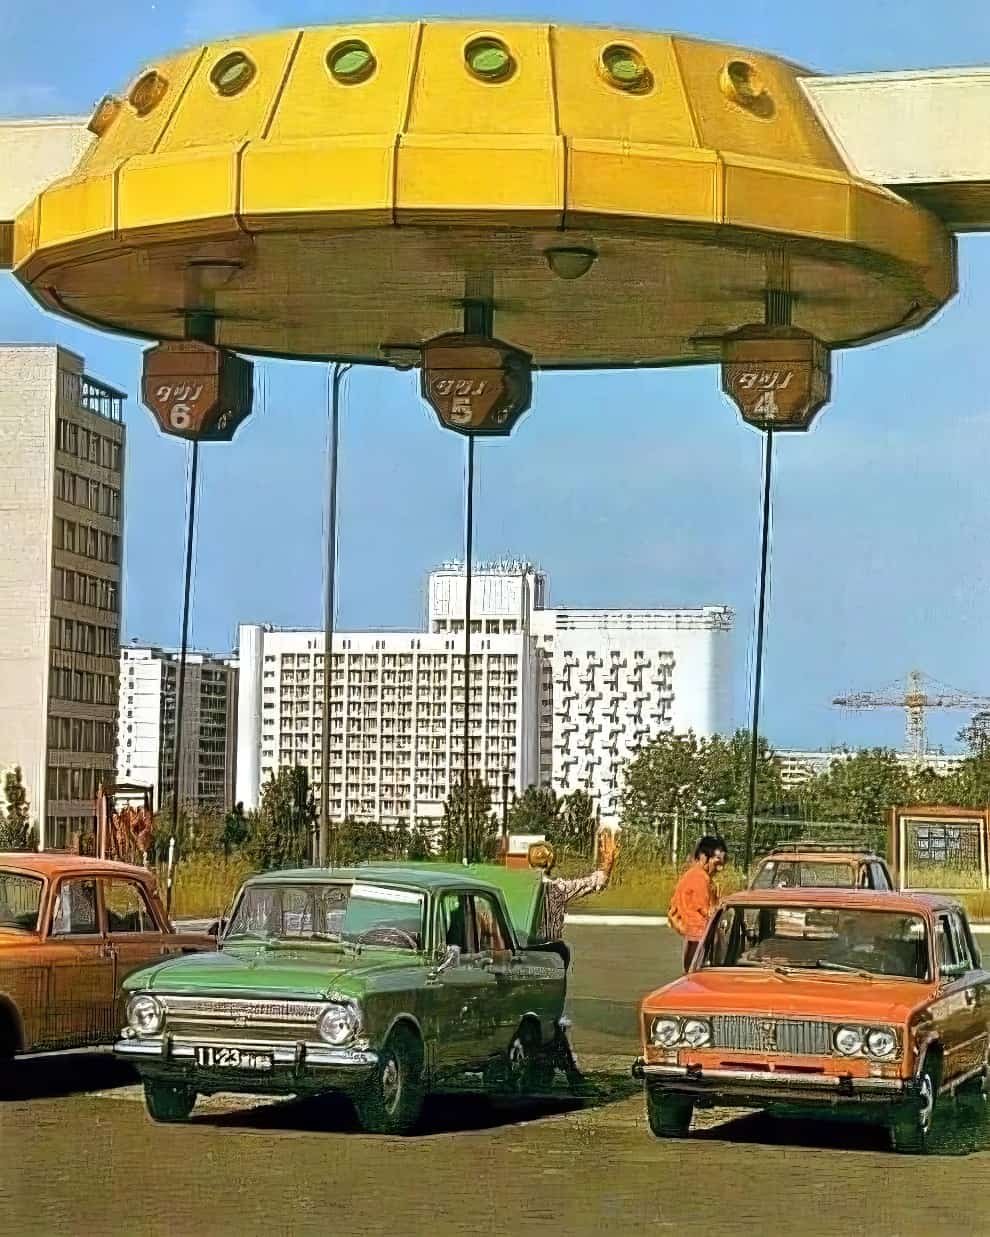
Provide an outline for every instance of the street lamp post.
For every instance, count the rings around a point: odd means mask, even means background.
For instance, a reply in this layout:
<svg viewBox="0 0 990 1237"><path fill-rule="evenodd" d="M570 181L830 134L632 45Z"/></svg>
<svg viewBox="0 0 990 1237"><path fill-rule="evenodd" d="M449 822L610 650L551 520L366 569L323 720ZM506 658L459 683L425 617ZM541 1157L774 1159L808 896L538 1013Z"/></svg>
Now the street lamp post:
<svg viewBox="0 0 990 1237"><path fill-rule="evenodd" d="M326 572L324 605L323 692L323 713L321 737L321 774L318 861L321 868L327 865L330 849L329 792L330 712L332 669L332 653L335 601L337 545L337 490L339 443L339 417L341 384L351 365L338 362L332 367L330 387L329 467L325 554Z"/></svg>

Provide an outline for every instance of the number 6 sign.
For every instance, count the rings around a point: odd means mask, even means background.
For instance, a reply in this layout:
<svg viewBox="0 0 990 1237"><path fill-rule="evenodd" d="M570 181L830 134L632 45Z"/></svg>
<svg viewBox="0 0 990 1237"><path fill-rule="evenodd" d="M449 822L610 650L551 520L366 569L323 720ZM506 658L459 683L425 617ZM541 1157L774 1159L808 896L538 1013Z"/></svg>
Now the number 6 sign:
<svg viewBox="0 0 990 1237"><path fill-rule="evenodd" d="M222 348L195 341L165 342L145 352L142 388L143 403L152 411L162 431L171 435L203 441L230 441L239 425L251 413L253 397L253 367L250 362Z"/></svg>

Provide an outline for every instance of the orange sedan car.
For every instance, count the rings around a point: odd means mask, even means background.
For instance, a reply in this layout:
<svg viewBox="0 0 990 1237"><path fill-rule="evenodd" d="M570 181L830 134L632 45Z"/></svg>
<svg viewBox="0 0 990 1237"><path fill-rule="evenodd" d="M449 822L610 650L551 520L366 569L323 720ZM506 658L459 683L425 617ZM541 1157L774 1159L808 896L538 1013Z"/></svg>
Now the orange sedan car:
<svg viewBox="0 0 990 1237"><path fill-rule="evenodd" d="M646 996L641 1005L642 1054L632 1071L644 1081L649 1128L658 1137L685 1137L696 1106L760 1108L784 1114L850 1116L881 1122L889 1128L895 1149L917 1153L928 1147L938 1096L957 1091L982 1110L985 1105L990 1044L990 974L984 968L963 908L946 897L862 891L753 889L730 896L714 915L688 975Z"/></svg>
<svg viewBox="0 0 990 1237"><path fill-rule="evenodd" d="M114 1041L125 1019L119 994L121 981L127 974L161 957L216 949L215 938L201 934L179 934L171 927L157 894L154 875L142 868L120 863L59 854L0 853L0 1060L19 1054L80 1047Z"/></svg>

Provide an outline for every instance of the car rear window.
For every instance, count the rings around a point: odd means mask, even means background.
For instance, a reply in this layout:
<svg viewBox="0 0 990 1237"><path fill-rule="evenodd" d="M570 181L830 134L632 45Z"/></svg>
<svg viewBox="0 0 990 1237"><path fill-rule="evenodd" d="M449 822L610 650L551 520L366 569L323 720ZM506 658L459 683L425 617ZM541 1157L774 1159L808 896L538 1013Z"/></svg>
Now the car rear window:
<svg viewBox="0 0 990 1237"><path fill-rule="evenodd" d="M753 888L854 888L857 883L857 870L855 865L845 861L839 862L824 860L769 860L759 870L753 884Z"/></svg>
<svg viewBox="0 0 990 1237"><path fill-rule="evenodd" d="M8 871L0 871L0 929L33 931L37 929L43 886L43 882L40 878Z"/></svg>

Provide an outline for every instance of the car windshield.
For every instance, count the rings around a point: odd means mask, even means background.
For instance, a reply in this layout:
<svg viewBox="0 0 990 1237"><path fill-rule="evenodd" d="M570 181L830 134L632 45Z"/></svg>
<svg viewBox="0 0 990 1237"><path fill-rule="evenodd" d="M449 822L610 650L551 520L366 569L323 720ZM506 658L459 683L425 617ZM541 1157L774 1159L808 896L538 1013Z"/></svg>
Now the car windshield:
<svg viewBox="0 0 990 1237"><path fill-rule="evenodd" d="M789 905L785 906L732 906L722 909L705 942L703 967L746 967L840 971L925 980L929 973L927 930L921 915L869 908L831 907Z"/></svg>
<svg viewBox="0 0 990 1237"><path fill-rule="evenodd" d="M284 941L327 940L365 946L375 945L408 950L421 950L424 895L416 891L356 881L333 883L268 883L246 887L224 935L225 942L240 938L256 938L267 942Z"/></svg>
<svg viewBox="0 0 990 1237"><path fill-rule="evenodd" d="M0 930L14 930L35 931L37 927L43 887L43 881L39 878L5 870L0 870Z"/></svg>
<svg viewBox="0 0 990 1237"><path fill-rule="evenodd" d="M789 860L768 860L760 867L752 887L761 889L794 887L853 888L858 883L856 866L846 861Z"/></svg>

